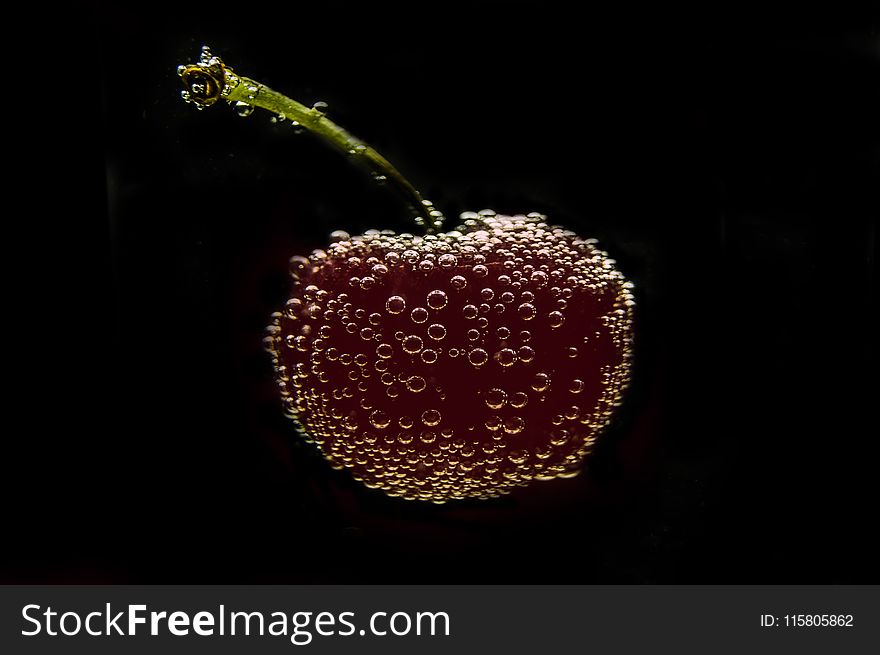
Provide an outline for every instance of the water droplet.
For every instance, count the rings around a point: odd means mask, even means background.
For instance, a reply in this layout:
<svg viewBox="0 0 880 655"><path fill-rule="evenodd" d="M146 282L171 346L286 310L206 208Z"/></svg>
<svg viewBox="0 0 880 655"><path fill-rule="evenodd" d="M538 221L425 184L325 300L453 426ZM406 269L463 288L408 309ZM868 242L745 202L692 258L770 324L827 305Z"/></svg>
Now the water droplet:
<svg viewBox="0 0 880 655"><path fill-rule="evenodd" d="M429 315L428 311L422 307L417 307L412 310L410 315L412 321L419 324L424 323L428 319Z"/></svg>
<svg viewBox="0 0 880 655"><path fill-rule="evenodd" d="M438 290L434 290L429 292L426 299L429 307L435 310L439 310L445 307L448 302L448 298L445 292Z"/></svg>
<svg viewBox="0 0 880 655"><path fill-rule="evenodd" d="M391 314L399 314L405 309L406 305L405 299L400 296L396 295L390 297L386 302L386 310Z"/></svg>
<svg viewBox="0 0 880 655"><path fill-rule="evenodd" d="M435 340L442 340L446 336L447 332L446 328L441 324L433 324L428 327L427 333L430 337Z"/></svg>
<svg viewBox="0 0 880 655"><path fill-rule="evenodd" d="M470 352L468 356L468 360L475 366L482 366L488 361L489 357L488 353L484 350L480 348L476 348Z"/></svg>
<svg viewBox="0 0 880 655"><path fill-rule="evenodd" d="M371 412L369 419L372 426L378 429L385 429L390 423L390 419L387 413L378 409Z"/></svg>
<svg viewBox="0 0 880 655"><path fill-rule="evenodd" d="M490 408L495 410L500 409L506 404L507 398L507 394L502 389L494 388L486 392L484 400L486 405Z"/></svg>
<svg viewBox="0 0 880 655"><path fill-rule="evenodd" d="M536 308L530 303L524 303L520 304L517 310L519 317L523 320L531 320L536 314Z"/></svg>
<svg viewBox="0 0 880 655"><path fill-rule="evenodd" d="M321 115L325 114L328 109L328 103L321 101L313 103L311 111L316 114Z"/></svg>
<svg viewBox="0 0 880 655"><path fill-rule="evenodd" d="M423 341L418 335L409 335L404 338L402 345L404 351L409 354L414 354L419 352L423 346Z"/></svg>
<svg viewBox="0 0 880 655"><path fill-rule="evenodd" d="M434 409L428 409L422 413L421 418L423 423L428 426L435 426L440 423L441 419L441 414L438 410Z"/></svg>
<svg viewBox="0 0 880 655"><path fill-rule="evenodd" d="M456 290L460 291L467 287L467 281L465 277L459 275L455 275L450 280L450 285Z"/></svg>

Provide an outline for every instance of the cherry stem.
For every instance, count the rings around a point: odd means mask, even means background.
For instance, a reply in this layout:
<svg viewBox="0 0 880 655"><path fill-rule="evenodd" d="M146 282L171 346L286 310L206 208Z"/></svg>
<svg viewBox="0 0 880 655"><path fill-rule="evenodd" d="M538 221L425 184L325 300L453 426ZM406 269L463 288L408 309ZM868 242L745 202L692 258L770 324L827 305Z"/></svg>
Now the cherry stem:
<svg viewBox="0 0 880 655"><path fill-rule="evenodd" d="M386 159L373 148L350 134L325 116L321 102L310 108L249 78L237 74L218 57L212 54L207 46L203 46L199 63L178 66L177 71L186 89L182 92L183 99L201 109L211 106L221 99L239 108L259 107L308 130L329 142L347 155L367 162L373 169L373 176L377 181L390 183L400 194L415 217L417 223L426 227L428 233L433 233L441 227L444 217L429 201L424 199L411 183Z"/></svg>

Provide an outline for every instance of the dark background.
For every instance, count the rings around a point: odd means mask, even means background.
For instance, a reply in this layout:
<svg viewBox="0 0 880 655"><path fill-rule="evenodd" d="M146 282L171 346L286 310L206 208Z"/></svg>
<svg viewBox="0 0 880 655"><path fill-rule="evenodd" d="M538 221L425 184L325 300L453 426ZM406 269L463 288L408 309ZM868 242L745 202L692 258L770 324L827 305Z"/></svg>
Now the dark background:
<svg viewBox="0 0 880 655"><path fill-rule="evenodd" d="M11 121L6 221L8 413L3 441L2 582L878 583L876 554L877 446L873 302L880 157L880 33L876 16L736 9L572 9L546 2L343 3L118 6L96 2L34 18L8 70L10 83L31 90ZM274 395L270 364L259 343L269 314L286 299L286 259L321 245L333 229L412 228L388 195L337 153L258 112L244 120L224 106L200 113L180 100L175 67L195 60L206 42L232 67L305 103L326 101L331 117L382 152L454 221L463 210L536 211L601 242L637 286L639 313L636 382L622 413L583 475L573 480L543 483L498 502L428 506L392 500L356 485L297 440Z"/></svg>

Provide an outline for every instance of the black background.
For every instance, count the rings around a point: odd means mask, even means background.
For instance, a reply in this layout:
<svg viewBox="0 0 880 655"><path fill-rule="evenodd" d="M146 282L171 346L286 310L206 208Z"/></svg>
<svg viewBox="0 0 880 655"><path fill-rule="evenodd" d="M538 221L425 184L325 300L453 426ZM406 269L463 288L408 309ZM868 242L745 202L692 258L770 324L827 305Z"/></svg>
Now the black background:
<svg viewBox="0 0 880 655"><path fill-rule="evenodd" d="M547 2L329 3L118 6L96 3L46 13L29 23L7 74L31 91L11 121L6 221L8 418L5 434L1 580L8 582L876 583L877 441L873 304L880 139L880 35L876 16L736 8L576 9ZM430 506L394 501L360 487L297 441L275 398L268 358L261 350L262 327L286 297L286 259L322 244L333 229L411 228L390 197L335 152L259 112L243 120L225 106L201 113L181 101L175 67L195 60L205 41L235 69L306 103L326 101L331 117L386 155L451 218L463 210L537 211L602 243L638 287L639 345L635 384L619 421L579 479L541 484L498 502Z"/></svg>

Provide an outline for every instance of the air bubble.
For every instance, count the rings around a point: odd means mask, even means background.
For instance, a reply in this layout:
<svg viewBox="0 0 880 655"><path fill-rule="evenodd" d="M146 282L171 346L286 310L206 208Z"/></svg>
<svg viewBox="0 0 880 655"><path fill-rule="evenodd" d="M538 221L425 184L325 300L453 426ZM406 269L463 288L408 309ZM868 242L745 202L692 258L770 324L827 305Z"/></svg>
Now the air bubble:
<svg viewBox="0 0 880 655"><path fill-rule="evenodd" d="M390 297L386 302L386 310L391 314L399 314L405 309L406 305L405 299L400 296L396 295Z"/></svg>
<svg viewBox="0 0 880 655"><path fill-rule="evenodd" d="M519 409L525 407L528 402L528 397L526 393L522 392L514 392L510 397L509 402L512 407Z"/></svg>
<svg viewBox="0 0 880 655"><path fill-rule="evenodd" d="M421 353L421 358L424 363L428 364L432 364L437 361L438 356L436 351L432 349L424 349Z"/></svg>
<svg viewBox="0 0 880 655"><path fill-rule="evenodd" d="M479 264L472 267L472 272L475 276L479 278L486 277L488 274L488 269L485 265Z"/></svg>
<svg viewBox="0 0 880 655"><path fill-rule="evenodd" d="M255 108L254 106L244 102L238 101L232 106L236 114L241 117L247 117L253 114Z"/></svg>
<svg viewBox="0 0 880 655"><path fill-rule="evenodd" d="M406 386L409 391L416 393L423 391L426 387L426 383L423 377L419 376L412 376L406 381Z"/></svg>
<svg viewBox="0 0 880 655"><path fill-rule="evenodd" d="M454 267L457 263L457 259L454 254L447 253L442 255L438 259L438 263L441 267L446 269Z"/></svg>
<svg viewBox="0 0 880 655"><path fill-rule="evenodd" d="M535 306L530 303L523 303L517 308L517 312L520 318L524 320L531 320L536 314L536 310Z"/></svg>
<svg viewBox="0 0 880 655"><path fill-rule="evenodd" d="M468 356L468 360L475 366L482 366L488 361L489 357L488 353L484 350L480 348L476 348L470 352Z"/></svg>
<svg viewBox="0 0 880 655"><path fill-rule="evenodd" d="M579 379L574 379L571 384L569 388L570 393L575 394L582 392L584 388L584 382Z"/></svg>
<svg viewBox="0 0 880 655"><path fill-rule="evenodd" d="M467 281L465 277L457 275L450 278L450 285L456 290L461 291L467 287Z"/></svg>
<svg viewBox="0 0 880 655"><path fill-rule="evenodd" d="M428 311L422 307L416 307L411 311L410 316L412 321L419 324L423 323L428 320L429 315Z"/></svg>
<svg viewBox="0 0 880 655"><path fill-rule="evenodd" d="M552 328L558 328L562 326L565 320L563 313L558 311L552 311L548 316Z"/></svg>
<svg viewBox="0 0 880 655"><path fill-rule="evenodd" d="M532 385L531 385L534 390L540 392L546 391L550 385L550 377L545 373L537 373L533 378Z"/></svg>
<svg viewBox="0 0 880 655"><path fill-rule="evenodd" d="M517 359L517 355L512 349L504 348L499 351L495 354L495 358L501 366L508 367L515 363Z"/></svg>
<svg viewBox="0 0 880 655"><path fill-rule="evenodd" d="M378 429L385 429L390 423L390 418L386 412L377 409L371 413L369 419L372 426Z"/></svg>
<svg viewBox="0 0 880 655"><path fill-rule="evenodd" d="M520 416L509 416L504 420L503 425L504 432L508 434L518 434L524 429L525 422Z"/></svg>
<svg viewBox="0 0 880 655"><path fill-rule="evenodd" d="M409 335L403 339L402 346L404 351L409 354L414 354L419 352L423 346L423 341L418 335Z"/></svg>
<svg viewBox="0 0 880 655"><path fill-rule="evenodd" d="M421 418L423 423L429 427L434 426L440 423L442 417L440 412L435 409L428 409L422 413Z"/></svg>
<svg viewBox="0 0 880 655"><path fill-rule="evenodd" d="M387 359L393 356L393 350L392 346L386 343L383 343L376 347L376 352L377 356L383 359Z"/></svg>
<svg viewBox="0 0 880 655"><path fill-rule="evenodd" d="M502 408L506 404L507 398L507 394L502 389L494 388L486 392L484 400L488 408L497 410Z"/></svg>
<svg viewBox="0 0 880 655"><path fill-rule="evenodd" d="M293 298L288 300L285 306L285 312L288 317L293 320L297 320L302 309L302 301L298 298Z"/></svg>
<svg viewBox="0 0 880 655"><path fill-rule="evenodd" d="M464 318L470 320L476 318L478 314L478 310L476 306L469 304L463 307L462 311Z"/></svg>
<svg viewBox="0 0 880 655"><path fill-rule="evenodd" d="M433 290L427 294L427 303L430 308L435 310L439 310L445 307L448 302L448 298L445 292L438 290Z"/></svg>
<svg viewBox="0 0 880 655"><path fill-rule="evenodd" d="M530 362L534 359L535 353L534 349L529 346L522 346L517 350L517 354L520 360L526 363Z"/></svg>
<svg viewBox="0 0 880 655"><path fill-rule="evenodd" d="M436 323L429 326L427 332L429 337L437 341L442 340L446 336L447 332L446 328L441 324L436 324Z"/></svg>

